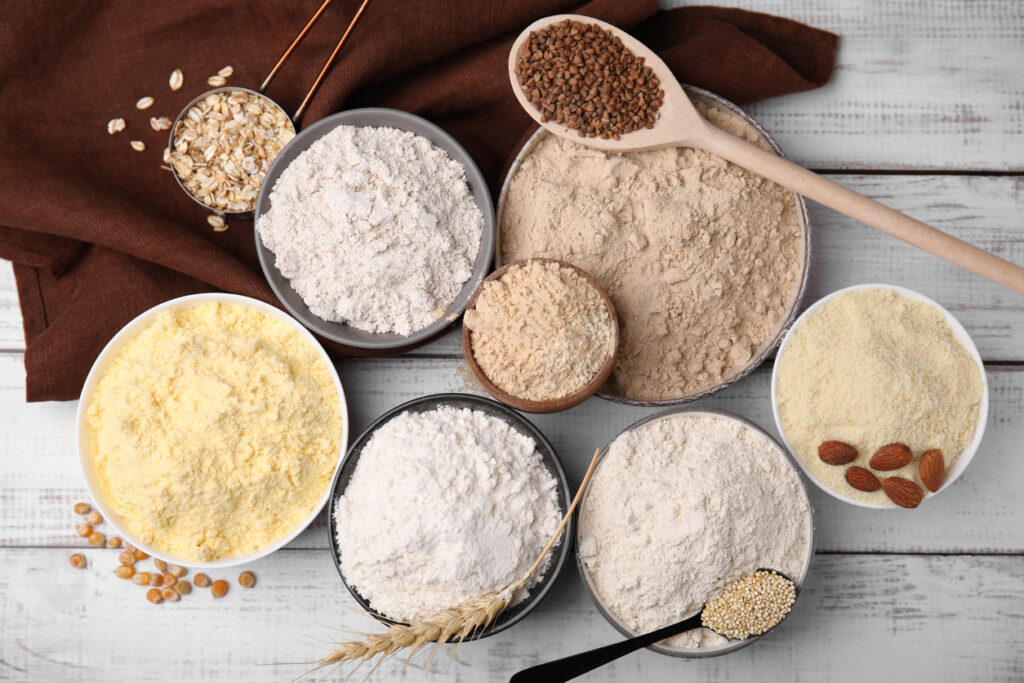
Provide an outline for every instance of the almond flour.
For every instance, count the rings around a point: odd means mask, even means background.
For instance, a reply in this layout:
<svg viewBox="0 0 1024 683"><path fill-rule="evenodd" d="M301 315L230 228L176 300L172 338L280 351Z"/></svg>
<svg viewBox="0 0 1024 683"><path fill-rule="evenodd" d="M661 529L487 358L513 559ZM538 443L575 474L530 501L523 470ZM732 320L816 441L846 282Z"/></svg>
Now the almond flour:
<svg viewBox="0 0 1024 683"><path fill-rule="evenodd" d="M499 279L486 282L474 308L466 312L465 324L470 330L473 357L490 381L507 393L530 400L557 399L577 391L595 377L614 348L612 323L603 299L597 290L573 270L555 263L531 261L510 269Z"/></svg>
<svg viewBox="0 0 1024 683"><path fill-rule="evenodd" d="M703 151L677 148L618 155L601 152L556 137L544 131L509 181L500 219L501 259L505 262L531 257L548 257L568 261L592 274L611 298L620 317L621 344L617 363L604 391L637 400L664 400L684 397L709 389L736 375L775 340L799 292L805 259L804 236L794 193ZM696 106L713 124L768 150L769 146L747 122L730 112L697 99Z"/></svg>
<svg viewBox="0 0 1024 683"><path fill-rule="evenodd" d="M858 490L846 479L844 468L831 465L820 458L817 447L825 440L839 440L854 447L859 455L851 462L858 467L900 465L884 472L920 485L921 481L916 464L909 457L875 459L882 448L897 443L917 454L936 447L944 453L948 469L973 439L978 421L983 388L981 370L967 350L954 336L940 309L885 288L854 290L840 295L803 317L777 361L776 398L782 432L797 456L821 484L853 500L891 506L895 503L884 490ZM890 489L901 493L899 501L905 503L921 502L914 489L899 482L890 482Z"/></svg>

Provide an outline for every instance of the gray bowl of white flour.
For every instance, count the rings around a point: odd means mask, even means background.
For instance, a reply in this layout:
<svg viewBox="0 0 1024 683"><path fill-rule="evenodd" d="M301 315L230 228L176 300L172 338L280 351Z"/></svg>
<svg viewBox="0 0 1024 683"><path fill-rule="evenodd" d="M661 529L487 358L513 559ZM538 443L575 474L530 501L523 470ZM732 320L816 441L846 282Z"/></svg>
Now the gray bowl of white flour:
<svg viewBox="0 0 1024 683"><path fill-rule="evenodd" d="M364 611L385 624L410 623L503 589L523 576L555 531L571 500L565 472L552 445L535 426L511 409L495 401L469 394L439 394L418 398L398 406L376 419L353 443L335 477L328 510L331 552L343 583ZM571 551L572 519L530 583L489 627L469 636L470 641L496 634L519 622L541 602L558 577Z"/></svg>
<svg viewBox="0 0 1024 683"><path fill-rule="evenodd" d="M438 126L405 111L368 107L334 114L307 127L275 159L262 184L255 208L255 240L260 263L269 284L286 309L316 334L351 347L397 353L430 339L451 325L464 311L471 295L490 269L495 237L494 209L487 185L477 166L462 146Z"/></svg>

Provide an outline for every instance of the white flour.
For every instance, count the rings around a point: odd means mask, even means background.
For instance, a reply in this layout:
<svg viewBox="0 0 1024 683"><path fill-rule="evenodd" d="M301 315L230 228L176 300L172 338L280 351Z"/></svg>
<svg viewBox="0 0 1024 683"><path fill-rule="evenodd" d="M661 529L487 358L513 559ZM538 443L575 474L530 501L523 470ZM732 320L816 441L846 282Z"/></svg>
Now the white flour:
<svg viewBox="0 0 1024 683"><path fill-rule="evenodd" d="M344 576L377 611L400 621L414 620L490 592L501 591L524 574L557 529L560 519L555 479L546 470L533 440L512 429L505 422L479 411L443 407L429 412L400 414L377 431L362 451L355 471L335 510ZM545 571L539 571L529 585L534 585ZM527 597L524 590L516 601Z"/></svg>
<svg viewBox="0 0 1024 683"><path fill-rule="evenodd" d="M580 551L588 575L601 601L629 628L641 634L691 616L732 581L759 568L774 568L798 580L803 573L809 540L809 512L796 472L775 445L759 433L739 423L711 414L682 414L650 423L616 438L597 469L582 504L580 520ZM662 642L673 648L715 647L727 641L707 629L694 629Z"/></svg>
<svg viewBox="0 0 1024 683"><path fill-rule="evenodd" d="M481 239L483 216L470 194L464 168L424 137L390 128L340 126L315 142L283 171L270 194L272 208L256 225L264 244L274 253L276 266L315 315L375 333L395 332L405 336L426 326L442 315L471 274Z"/></svg>

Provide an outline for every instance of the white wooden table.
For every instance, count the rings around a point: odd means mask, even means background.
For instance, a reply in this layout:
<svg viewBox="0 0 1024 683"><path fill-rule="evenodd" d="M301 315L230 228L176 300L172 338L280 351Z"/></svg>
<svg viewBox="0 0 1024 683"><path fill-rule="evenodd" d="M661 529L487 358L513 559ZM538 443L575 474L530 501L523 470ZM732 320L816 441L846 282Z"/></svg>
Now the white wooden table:
<svg viewBox="0 0 1024 683"><path fill-rule="evenodd" d="M988 431L974 463L952 489L916 511L870 511L842 505L814 489L818 550L811 577L794 614L771 636L737 654L705 661L683 661L643 651L586 678L607 681L730 680L1024 680L1024 299L819 207L811 206L814 248L807 304L840 286L880 281L917 289L948 307L973 335L987 365L992 400ZM20 321L11 271L4 265L0 275L0 679L70 681L149 680L289 680L305 668L273 664L312 659L320 653L311 637L333 637L328 627L372 628L343 589L331 561L322 519L288 547L252 567L260 582L255 590L234 589L223 601L196 594L174 605L150 606L138 589L113 576L113 551L90 549L73 532L72 504L87 497L74 454L74 403L25 404ZM1024 265L1024 17L1020 0L923 2L784 0L722 0L812 23L842 34L837 72L827 88L749 107L793 159L915 216ZM493 638L462 646L446 673L447 647L431 681L503 680L521 667L615 640L618 634L597 614L570 565L544 603L525 622ZM428 393L465 389L455 334L399 359L345 361L338 366L351 404L354 434L395 404ZM593 448L648 411L593 399L567 413L535 419L555 443L575 484ZM769 366L703 403L739 412L773 431L768 398ZM78 572L66 564L71 550L85 552L90 567ZM388 662L370 680L397 680L399 665ZM405 675L409 682L426 678L417 659Z"/></svg>

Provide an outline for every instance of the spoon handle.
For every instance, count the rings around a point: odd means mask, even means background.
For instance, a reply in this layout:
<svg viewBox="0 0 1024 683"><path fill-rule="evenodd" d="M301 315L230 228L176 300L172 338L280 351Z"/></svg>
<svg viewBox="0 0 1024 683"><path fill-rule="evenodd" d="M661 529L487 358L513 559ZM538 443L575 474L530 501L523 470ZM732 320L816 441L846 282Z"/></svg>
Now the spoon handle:
<svg viewBox="0 0 1024 683"><path fill-rule="evenodd" d="M701 613L692 617L649 633L525 669L518 672L511 677L510 683L559 683L570 680L641 648L650 645L670 636L701 626Z"/></svg>
<svg viewBox="0 0 1024 683"><path fill-rule="evenodd" d="M767 178L815 201L1001 285L1019 293L1024 293L1024 269L1008 261L895 210L708 124L698 138L687 143L722 157L752 172Z"/></svg>

